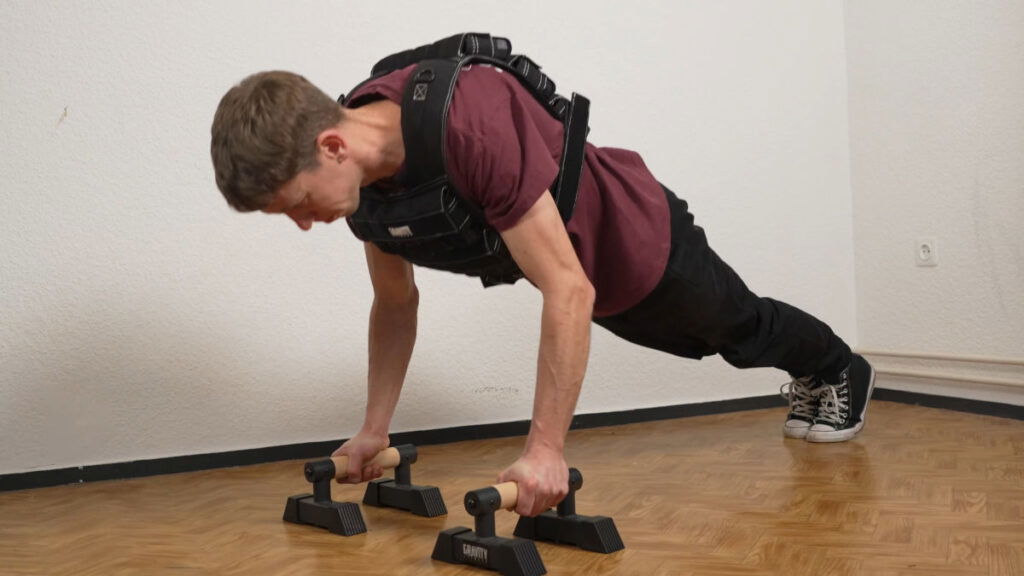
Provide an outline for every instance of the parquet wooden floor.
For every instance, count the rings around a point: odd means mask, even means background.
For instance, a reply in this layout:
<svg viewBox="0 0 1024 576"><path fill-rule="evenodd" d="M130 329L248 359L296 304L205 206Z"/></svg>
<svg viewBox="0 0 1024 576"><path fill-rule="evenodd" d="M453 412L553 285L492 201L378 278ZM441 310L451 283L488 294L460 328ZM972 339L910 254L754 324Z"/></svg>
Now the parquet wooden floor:
<svg viewBox="0 0 1024 576"><path fill-rule="evenodd" d="M821 446L781 437L782 408L570 432L569 461L584 473L584 487L577 495L578 513L613 516L627 548L608 557L539 542L537 546L551 575L693 575L1024 575L1024 422L875 401L863 435L848 443ZM491 573L429 560L437 532L446 527L473 524L461 505L464 492L490 484L499 470L519 454L521 437L421 447L412 480L441 487L449 512L447 517L423 518L392 510L363 507L368 533L347 538L280 520L287 496L309 491L299 461L0 494L0 575L219 574L276 575L436 574L466 576ZM334 487L336 500L361 501L363 487ZM500 513L497 533L510 536L516 516Z"/></svg>

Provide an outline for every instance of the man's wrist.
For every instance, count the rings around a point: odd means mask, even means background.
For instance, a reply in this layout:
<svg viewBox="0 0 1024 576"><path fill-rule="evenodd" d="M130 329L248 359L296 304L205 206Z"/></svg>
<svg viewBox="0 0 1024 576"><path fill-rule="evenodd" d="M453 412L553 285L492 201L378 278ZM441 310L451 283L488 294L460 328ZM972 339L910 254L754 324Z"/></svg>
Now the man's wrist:
<svg viewBox="0 0 1024 576"><path fill-rule="evenodd" d="M384 422L368 419L364 423L359 434L388 437L389 422Z"/></svg>
<svg viewBox="0 0 1024 576"><path fill-rule="evenodd" d="M564 439L559 439L545 438L538 435L536 436L532 434L528 436L526 444L524 448L524 455L562 455L564 450Z"/></svg>

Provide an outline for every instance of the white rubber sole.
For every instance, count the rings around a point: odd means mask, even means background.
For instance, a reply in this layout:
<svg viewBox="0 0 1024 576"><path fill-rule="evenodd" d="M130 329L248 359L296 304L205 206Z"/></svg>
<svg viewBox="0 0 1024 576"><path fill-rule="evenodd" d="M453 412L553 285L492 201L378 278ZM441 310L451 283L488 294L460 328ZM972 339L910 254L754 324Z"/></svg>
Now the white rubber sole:
<svg viewBox="0 0 1024 576"><path fill-rule="evenodd" d="M808 434L812 424L798 420L790 420L785 423L783 431L785 437L797 439L805 439Z"/></svg>
<svg viewBox="0 0 1024 576"><path fill-rule="evenodd" d="M855 427L839 430L830 429L824 430L809 430L805 437L805 441L818 443L842 442L852 439L863 427L864 424L862 420Z"/></svg>

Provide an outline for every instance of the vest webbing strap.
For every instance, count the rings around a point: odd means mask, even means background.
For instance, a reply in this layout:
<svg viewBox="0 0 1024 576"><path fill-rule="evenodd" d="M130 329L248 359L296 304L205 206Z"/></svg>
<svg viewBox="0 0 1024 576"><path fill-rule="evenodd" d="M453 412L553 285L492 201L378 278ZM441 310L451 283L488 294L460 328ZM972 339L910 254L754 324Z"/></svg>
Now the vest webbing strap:
<svg viewBox="0 0 1024 576"><path fill-rule="evenodd" d="M407 150L405 180L416 183L432 180L445 173L445 141L447 112L459 71L469 62L480 62L508 70L508 64L481 57L468 56L457 60L439 59L423 61L414 69L403 97L402 105L403 115L402 126L404 143ZM563 222L569 222L574 211L584 159L586 138L588 131L589 99L575 93L567 107L563 127L563 147L558 176L549 188ZM552 89L554 84L547 80Z"/></svg>
<svg viewBox="0 0 1024 576"><path fill-rule="evenodd" d="M568 222L573 213L583 166L586 140L588 130L589 100L581 95L574 93L569 107L568 116L564 126L564 134L563 151L559 173L552 193L556 203L563 222Z"/></svg>
<svg viewBox="0 0 1024 576"><path fill-rule="evenodd" d="M511 43L505 38L495 37L482 33L464 33L446 38L433 43L397 53L384 58L374 65L370 75L375 76L393 71L424 60L444 58L458 58L470 55L478 55L503 60L508 60L511 54Z"/></svg>
<svg viewBox="0 0 1024 576"><path fill-rule="evenodd" d="M420 63L411 75L403 95L402 108L402 121L403 143L406 150L404 181L417 184L432 180L446 173L445 154L445 136L447 132L447 112L458 74L463 61L448 59L432 59Z"/></svg>

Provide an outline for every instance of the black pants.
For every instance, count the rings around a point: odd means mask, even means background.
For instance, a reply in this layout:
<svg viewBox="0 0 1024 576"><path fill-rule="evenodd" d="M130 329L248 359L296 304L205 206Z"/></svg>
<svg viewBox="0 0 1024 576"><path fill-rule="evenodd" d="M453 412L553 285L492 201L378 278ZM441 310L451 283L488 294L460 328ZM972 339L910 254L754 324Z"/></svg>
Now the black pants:
<svg viewBox="0 0 1024 576"><path fill-rule="evenodd" d="M851 350L827 325L809 314L780 301L760 297L750 291L740 278L708 245L704 231L696 225L686 203L666 188L671 216L671 249L665 273L656 288L637 305L618 315L593 319L596 323L630 342L689 358L699 358L719 354L729 363L739 368L776 367L796 376L818 375L832 382L851 360Z"/></svg>

